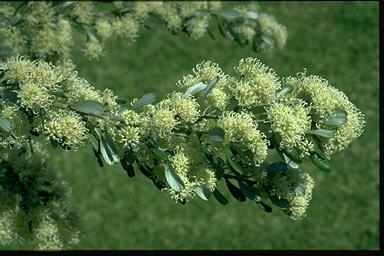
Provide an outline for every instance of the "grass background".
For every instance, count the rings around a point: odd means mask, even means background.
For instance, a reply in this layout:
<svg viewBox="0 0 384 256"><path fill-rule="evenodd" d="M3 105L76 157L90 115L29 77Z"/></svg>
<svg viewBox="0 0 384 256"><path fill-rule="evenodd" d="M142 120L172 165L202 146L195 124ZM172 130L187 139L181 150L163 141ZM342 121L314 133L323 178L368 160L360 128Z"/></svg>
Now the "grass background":
<svg viewBox="0 0 384 256"><path fill-rule="evenodd" d="M232 198L227 206L221 206L215 199L206 202L197 198L184 205L174 204L165 193L160 193L146 177L136 171L136 177L129 179L119 165L100 169L89 146L77 152L63 152L52 149L53 159L73 188L73 202L83 218L82 242L72 249L186 249L199 250L222 249L282 250L303 249L345 249L349 250L364 249L377 250L379 246L379 10L379 2L260 2L261 10L273 15L288 28L289 37L285 48L275 52L259 54L252 52L251 47L240 47L236 43L222 39L216 28L212 28L217 40L213 40L207 35L198 41L181 34L176 36L169 34L163 26L152 26L151 30L142 30L136 44L127 44L123 41L109 43L105 57L98 61L88 61L77 49L73 56L80 75L86 78L97 88L111 88L120 96L130 99L152 91L162 98L176 88L175 83L198 63L206 59L219 63L224 71L233 74L233 67L239 59L252 56L260 59L282 76L293 75L307 67L307 74L315 74L327 78L333 86L345 92L349 98L366 116L366 125L364 134L346 150L335 155L332 161L332 173L323 173L307 163L303 166L315 179L316 185L306 219L294 221L275 208L271 214L265 213L252 202L241 203ZM221 189L225 195L229 195L229 191Z"/></svg>

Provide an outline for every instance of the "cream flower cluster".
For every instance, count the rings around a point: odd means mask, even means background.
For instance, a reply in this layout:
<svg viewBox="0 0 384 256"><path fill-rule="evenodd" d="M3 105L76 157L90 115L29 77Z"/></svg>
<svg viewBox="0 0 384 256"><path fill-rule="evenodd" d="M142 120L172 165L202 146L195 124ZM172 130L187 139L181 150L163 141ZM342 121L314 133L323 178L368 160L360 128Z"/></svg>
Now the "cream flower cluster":
<svg viewBox="0 0 384 256"><path fill-rule="evenodd" d="M245 112L241 113L231 112L225 112L222 117L218 120L217 125L223 129L228 137L230 142L234 143L247 148L252 151L255 165L259 165L266 159L268 152L268 146L269 142L266 140L266 136L257 129L257 123L253 119L251 115Z"/></svg>
<svg viewBox="0 0 384 256"><path fill-rule="evenodd" d="M326 121L332 117L333 113L337 108L346 112L346 122L337 128L334 136L330 138L325 139L324 148L325 155L329 160L333 153L343 150L354 140L362 134L365 123L363 113L354 106L343 92L330 85L326 79L316 76L309 76L307 77L302 75L298 77L291 77L287 80L287 84L292 87L292 94L296 97L300 97L310 103L313 111L313 117L316 121L315 126L320 129L327 129L332 128L327 125Z"/></svg>
<svg viewBox="0 0 384 256"><path fill-rule="evenodd" d="M272 187L270 194L278 199L284 199L288 201L288 207L284 211L293 219L297 220L305 217L306 213L309 203L312 198L312 191L314 187L314 182L313 178L309 176L309 174L299 170L293 169L289 169L288 171L282 174L276 174L270 179L266 182Z"/></svg>
<svg viewBox="0 0 384 256"><path fill-rule="evenodd" d="M74 45L80 45L75 34L79 28L86 38L81 44L82 52L91 59L97 59L104 54L104 49L107 41L119 38L124 39L124 42L133 43L137 40L140 31L149 18L154 18L165 24L172 33L185 32L194 39L198 39L206 35L213 16L223 18L226 22L226 16L220 16L220 9L225 11L229 8L219 2L204 1L196 2L171 2L167 1L129 2L121 2L109 11L100 11L99 3L90 1L91 2L64 2L60 3L46 2L36 2L20 3L19 7L6 2L0 4L0 42L6 53L10 56L19 54L41 59L68 58ZM243 4L233 9L239 17L236 22L228 21L227 25L236 33L242 42L248 42L255 41L259 46L259 50L268 50L276 47L280 48L284 45L287 36L285 28L271 16L259 13L258 7L254 4L248 5ZM256 12L251 18L245 15L249 12ZM263 40L259 38L268 38L271 42Z"/></svg>
<svg viewBox="0 0 384 256"><path fill-rule="evenodd" d="M79 225L78 227L78 216L69 204L68 197L71 191L67 184L59 178L56 171L50 165L48 154L43 150L41 145L33 142L29 145L19 146L15 146L11 150L1 151L0 163L7 168L2 170L2 175L0 178L0 198L2 203L0 207L0 244L6 245L15 242L21 243L27 241L32 241L32 245L36 245L37 250L61 250L69 245L78 243Z"/></svg>

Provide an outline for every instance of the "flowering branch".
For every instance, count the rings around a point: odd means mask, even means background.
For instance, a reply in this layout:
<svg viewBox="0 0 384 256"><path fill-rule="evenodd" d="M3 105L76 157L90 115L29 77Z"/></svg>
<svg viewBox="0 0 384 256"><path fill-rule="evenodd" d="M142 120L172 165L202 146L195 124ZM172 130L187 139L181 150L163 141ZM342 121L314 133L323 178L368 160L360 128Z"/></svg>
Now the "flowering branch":
<svg viewBox="0 0 384 256"><path fill-rule="evenodd" d="M74 34L76 29L80 29L81 33L85 33L87 42L83 45L85 54L91 58L98 58L102 55L105 42L118 38L122 38L128 43L135 42L141 28L147 26L146 23L151 20L164 25L174 34L181 32L185 33L195 39L201 38L208 30L211 17L215 18L223 36L242 45L250 44L255 51L265 51L283 47L287 37L286 29L271 16L260 12L257 4L253 3L230 7L217 1L207 2L158 2L154 1L146 2L139 1L135 2L67 2L24 2L16 7L9 3L0 3L0 38L2 54L9 57L17 54L39 59L52 59L69 57L71 49L74 45Z"/></svg>
<svg viewBox="0 0 384 256"><path fill-rule="evenodd" d="M281 78L271 69L254 58L241 59L235 67L235 76L228 75L215 63L204 61L177 82L179 90L158 101L152 92L127 104L110 90L97 90L77 74L74 64L67 58L73 45L73 27L80 28L86 35L85 53L90 57L99 58L106 40L119 37L134 42L141 27L150 19L164 23L172 33L184 32L196 39L204 35L208 28L210 17L214 17L223 36L242 44L250 44L254 50L267 50L283 47L287 36L286 29L271 16L261 13L255 4L225 8L218 2L181 3L177 2L117 2L104 4L83 2L26 2L15 8L12 4L0 4L0 36L3 58L0 64L0 196L2 203L0 207L0 242L5 244L14 241L37 240L39 249L61 249L78 242L78 217L68 203L69 187L50 166L48 156L37 141L39 137L52 145L68 150L76 150L89 143L100 166L120 164L130 178L139 171L152 181L156 187L170 195L176 202L185 203L196 196L208 201L213 197L223 205L229 202L216 187L220 181L224 181L231 195L239 201L251 200L267 212L272 212L272 205L296 220L303 218L312 196L314 181L309 174L300 168L300 164L308 159L321 170L330 171L329 161L334 153L345 149L363 132L364 116L348 99L346 95L332 86L323 78L302 72L292 77ZM272 157L273 150L281 157L278 161Z"/></svg>

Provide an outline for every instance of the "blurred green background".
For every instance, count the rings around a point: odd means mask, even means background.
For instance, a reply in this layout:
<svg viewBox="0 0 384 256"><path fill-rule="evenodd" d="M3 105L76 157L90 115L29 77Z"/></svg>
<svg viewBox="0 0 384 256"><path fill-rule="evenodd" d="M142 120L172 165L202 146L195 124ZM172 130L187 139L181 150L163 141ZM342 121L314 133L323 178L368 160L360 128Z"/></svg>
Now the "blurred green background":
<svg viewBox="0 0 384 256"><path fill-rule="evenodd" d="M73 202L83 218L83 230L80 243L72 249L190 249L194 250L227 249L239 250L290 249L344 249L351 250L364 249L377 250L379 246L379 7L378 2L320 2L260 2L261 10L274 16L287 27L289 37L284 49L268 53L259 54L252 51L250 47L243 47L222 38L215 26L211 28L217 40L213 40L207 35L198 41L181 34L176 36L168 33L164 27L155 25L142 30L136 44L127 45L122 41L111 42L104 57L98 61L86 60L78 48L73 56L80 75L86 78L97 88L112 88L119 96L131 99L152 91L160 97L164 97L173 90L177 89L175 83L198 63L207 59L217 62L225 72L233 74L233 66L242 58L253 56L260 59L282 76L293 75L307 67L307 74L315 74L328 79L333 86L345 92L349 98L366 116L366 125L364 134L351 144L350 148L333 156L331 173L323 173L308 163L303 166L315 179L316 185L306 219L293 221L277 209L268 214L260 210L257 205L251 202L240 203L231 197L229 205L223 206L213 199L208 202L196 198L185 205L176 204L164 193L159 192L152 182L138 172L131 180L119 165L102 169L98 166L90 145L77 152L64 152L52 149L53 160L73 189ZM230 195L227 190L221 189L225 195Z"/></svg>

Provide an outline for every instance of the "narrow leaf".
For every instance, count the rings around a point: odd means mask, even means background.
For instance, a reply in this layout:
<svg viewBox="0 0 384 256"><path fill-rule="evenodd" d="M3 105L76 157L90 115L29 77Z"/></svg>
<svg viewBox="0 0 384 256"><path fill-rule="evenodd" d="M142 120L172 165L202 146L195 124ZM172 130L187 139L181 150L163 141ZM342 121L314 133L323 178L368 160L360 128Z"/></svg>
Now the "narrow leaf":
<svg viewBox="0 0 384 256"><path fill-rule="evenodd" d="M302 185L298 185L294 190L294 191L296 194L301 196L304 195L305 189L304 191L304 187Z"/></svg>
<svg viewBox="0 0 384 256"><path fill-rule="evenodd" d="M256 20L257 18L258 20L258 15L259 17L258 13L257 13L253 11L249 11L246 13L248 18Z"/></svg>
<svg viewBox="0 0 384 256"><path fill-rule="evenodd" d="M154 155L154 156L160 160L167 160L168 158L168 154L163 151L162 151L159 149L153 147L152 146L151 151Z"/></svg>
<svg viewBox="0 0 384 256"><path fill-rule="evenodd" d="M202 199L206 201L208 201L210 196L212 195L212 193L209 189L204 186L199 186L201 187L197 187L192 190Z"/></svg>
<svg viewBox="0 0 384 256"><path fill-rule="evenodd" d="M277 173L287 171L287 164L286 164L282 162L277 162L272 164L268 166L267 165L266 172L271 173Z"/></svg>
<svg viewBox="0 0 384 256"><path fill-rule="evenodd" d="M218 188L216 188L213 193L213 194L215 198L220 204L224 205L228 204L228 200L219 192L220 191L216 189Z"/></svg>
<svg viewBox="0 0 384 256"><path fill-rule="evenodd" d="M213 79L209 82L207 86L204 90L202 94L202 98L205 98L211 90L212 90L219 80L220 79L218 75L217 77Z"/></svg>
<svg viewBox="0 0 384 256"><path fill-rule="evenodd" d="M0 118L0 128L1 128L6 132L10 132L12 129L12 125L8 120L1 117Z"/></svg>
<svg viewBox="0 0 384 256"><path fill-rule="evenodd" d="M207 84L200 82L194 85L189 87L185 94L188 95L192 96L204 90L207 86Z"/></svg>
<svg viewBox="0 0 384 256"><path fill-rule="evenodd" d="M118 98L115 100L117 104L125 104L129 101L127 100L122 98Z"/></svg>
<svg viewBox="0 0 384 256"><path fill-rule="evenodd" d="M299 164L292 160L286 153L287 152L283 152L282 155L285 161L290 167L294 169L298 169L299 168Z"/></svg>
<svg viewBox="0 0 384 256"><path fill-rule="evenodd" d="M311 155L310 158L311 162L317 167L321 170L326 172L330 172L331 170L329 161L320 157L319 155L315 153L316 154Z"/></svg>
<svg viewBox="0 0 384 256"><path fill-rule="evenodd" d="M307 132L307 133L316 135L327 138L331 138L335 135L336 131L336 130L319 129L315 130L312 130Z"/></svg>
<svg viewBox="0 0 384 256"><path fill-rule="evenodd" d="M261 201L260 202L256 202L261 209L268 213L272 212L272 208L268 205Z"/></svg>
<svg viewBox="0 0 384 256"><path fill-rule="evenodd" d="M214 127L208 131L208 136L211 140L216 142L220 142L224 141L225 132L222 128L218 127Z"/></svg>
<svg viewBox="0 0 384 256"><path fill-rule="evenodd" d="M85 100L72 104L70 107L71 109L87 114L99 116L103 114L104 112L104 105L96 101L90 100Z"/></svg>
<svg viewBox="0 0 384 256"><path fill-rule="evenodd" d="M128 163L124 160L124 162L122 159L121 164L123 168L127 173L128 176L130 177L134 177L135 175L135 174L134 170L133 165L132 165Z"/></svg>
<svg viewBox="0 0 384 256"><path fill-rule="evenodd" d="M274 196L271 196L270 194L270 199L272 203L280 208L286 209L287 207L288 209L289 203L286 199L280 198L280 199Z"/></svg>
<svg viewBox="0 0 384 256"><path fill-rule="evenodd" d="M116 156L118 161L118 150L110 134L106 131L105 130L104 137L105 139L108 144L109 148L110 146L111 151L113 154L116 159Z"/></svg>
<svg viewBox="0 0 384 256"><path fill-rule="evenodd" d="M100 155L100 152L94 148L93 147L93 151L98 163L100 167L104 167L104 165Z"/></svg>
<svg viewBox="0 0 384 256"><path fill-rule="evenodd" d="M291 91L291 88L289 87L285 87L275 95L278 97L280 97L286 93Z"/></svg>
<svg viewBox="0 0 384 256"><path fill-rule="evenodd" d="M251 187L247 184L243 182L239 182L239 187L241 191L249 200L259 202L257 201L261 201L261 195L260 191L253 187Z"/></svg>
<svg viewBox="0 0 384 256"><path fill-rule="evenodd" d="M246 199L245 195L242 193L240 189L233 184L227 179L225 179L226 183L227 186L230 192L234 197L236 199L239 201L245 201Z"/></svg>
<svg viewBox="0 0 384 256"><path fill-rule="evenodd" d="M271 37L263 35L262 34L261 38L266 44L271 45L272 45L273 41Z"/></svg>
<svg viewBox="0 0 384 256"><path fill-rule="evenodd" d="M325 124L328 125L340 126L346 123L347 119L347 112L343 110L339 109L335 109L330 116L326 119Z"/></svg>
<svg viewBox="0 0 384 256"><path fill-rule="evenodd" d="M215 14L224 18L225 19L229 20L233 20L239 18L239 17L236 11L235 11L231 9L220 9L222 10L217 10L215 13Z"/></svg>
<svg viewBox="0 0 384 256"><path fill-rule="evenodd" d="M129 151L125 153L123 158L121 160L121 164L123 168L127 173L128 176L131 177L135 176L134 167L133 169L133 164L135 160L135 158L133 152Z"/></svg>
<svg viewBox="0 0 384 256"><path fill-rule="evenodd" d="M156 99L156 97L154 93L148 93L144 95L134 103L133 108L135 110L140 108L141 107L145 106L145 105L153 103Z"/></svg>
<svg viewBox="0 0 384 256"><path fill-rule="evenodd" d="M111 144L111 140L109 137L108 139L98 131L96 129L97 135L98 133L100 143L99 144L99 151L101 154L103 158L108 165L112 165L117 162L119 162L119 158L118 156L116 147L113 143L113 141Z"/></svg>
<svg viewBox="0 0 384 256"><path fill-rule="evenodd" d="M183 181L180 178L168 165L165 165L164 172L165 170L165 176L166 180L170 187L176 191L176 192L180 192L183 189L184 185Z"/></svg>
<svg viewBox="0 0 384 256"><path fill-rule="evenodd" d="M244 172L242 168L241 168L239 164L234 161L231 156L233 154L231 153L229 148L227 148L226 151L227 162L229 166L234 173L238 175L239 174L244 174Z"/></svg>

